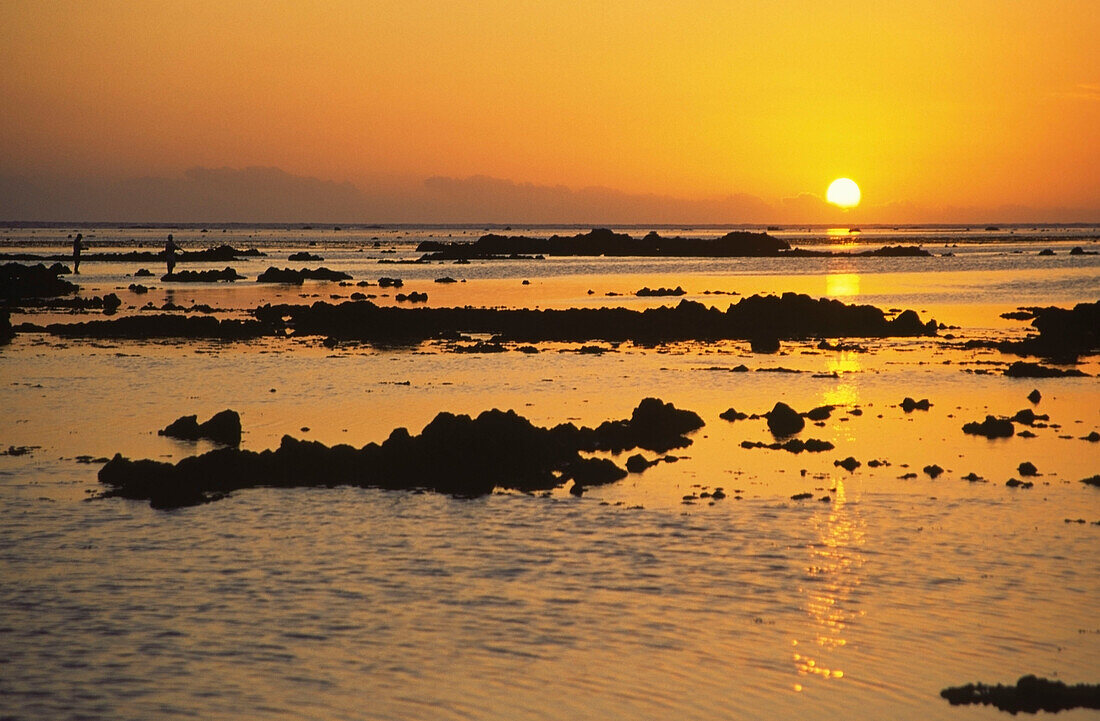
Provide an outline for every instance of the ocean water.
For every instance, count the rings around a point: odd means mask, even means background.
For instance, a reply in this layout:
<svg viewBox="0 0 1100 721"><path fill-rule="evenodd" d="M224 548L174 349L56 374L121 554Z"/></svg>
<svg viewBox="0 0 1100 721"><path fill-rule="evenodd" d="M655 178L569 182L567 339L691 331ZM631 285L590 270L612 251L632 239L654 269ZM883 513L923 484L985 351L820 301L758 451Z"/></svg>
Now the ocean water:
<svg viewBox="0 0 1100 721"><path fill-rule="evenodd" d="M480 228L318 229L175 229L187 249L226 241L267 251L269 257L232 263L248 280L172 288L153 277L146 296L126 292L134 266L84 262L78 279L87 294L118 293L128 314L147 302L209 303L231 318L262 302L336 302L358 290L394 304L393 291L308 282L301 287L256 285L255 274L306 248L362 281L397 275L434 305L545 307L671 304L679 299L633 297L640 286L683 286L689 299L724 307L744 294L790 291L913 310L953 326L936 338L861 341L867 352L821 351L810 341L784 343L781 355L757 355L738 342L609 347L602 355L578 355L572 344L539 344L540 353L456 354L438 342L396 349L351 343L327 350L316 337L247 343L78 341L25 332L0 351L0 446L34 446L25 456L0 456L0 714L4 718L545 719L995 718L996 709L949 707L938 690L974 681L1010 683L1026 672L1070 682L1100 682L1100 491L1079 481L1100 471L1100 445L1081 439L1100 426L1100 361L1084 359L1085 378L1008 379L999 372L1016 357L961 347L966 339L1020 336L1028 324L999 317L1021 305L1064 305L1100 299L1099 256L1068 256L1074 245L1097 250L1096 229L866 230L858 238L810 232L791 241L844 248L920 242L936 256L898 259L559 259L432 265L378 264L413 256L419 238L480 234ZM398 425L416 432L438 412L512 408L541 425L623 418L646 395L694 410L707 422L677 460L575 498L562 488L545 497L505 493L474 499L368 489L251 489L209 505L166 512L121 499L92 499L98 466L77 456L179 459L214 447L162 438L155 432L180 415L239 410L247 449L273 448L284 433L330 443L382 441ZM741 448L739 442L772 440L762 420L727 423L716 416L728 407L763 413L779 399L802 411L828 402L839 409L800 435L833 441L836 450L813 455ZM1051 416L1035 437L992 440L962 434L962 423L1027 407ZM63 252L69 229L10 229L0 251ZM92 249L158 244L166 229L97 229ZM1005 487L1025 459L1040 468L1031 489ZM32 311L13 321L83 320L100 315ZM897 405L904 396L931 399L932 409L905 414ZM864 463L852 473L833 465L850 454ZM698 494L718 487L729 495L716 503ZM932 462L947 470L935 480L921 470ZM1024 397L1035 387L1044 397L1035 407ZM433 284L444 274L466 283Z"/></svg>

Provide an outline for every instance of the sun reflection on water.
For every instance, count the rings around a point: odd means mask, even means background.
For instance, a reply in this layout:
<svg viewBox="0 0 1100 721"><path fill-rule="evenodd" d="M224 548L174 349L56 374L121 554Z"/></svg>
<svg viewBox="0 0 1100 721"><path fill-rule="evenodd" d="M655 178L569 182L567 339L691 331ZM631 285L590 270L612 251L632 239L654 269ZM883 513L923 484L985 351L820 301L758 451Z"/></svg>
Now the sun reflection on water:
<svg viewBox="0 0 1100 721"><path fill-rule="evenodd" d="M847 297L858 296L860 292L860 275L857 273L838 273L825 276L826 290L827 297Z"/></svg>
<svg viewBox="0 0 1100 721"><path fill-rule="evenodd" d="M851 622L864 614L858 607L854 594L860 583L859 571L864 561L861 549L865 542L864 524L854 508L848 501L843 478L837 475L831 509L827 515L818 517L818 541L810 547L810 564L806 570L811 582L801 589L806 598L805 609L814 623L815 632L812 638L803 641L793 639L792 659L799 677L815 677L823 679L840 679L845 675L839 664L838 653L848 644L847 629ZM802 690L802 683L795 683L795 691Z"/></svg>

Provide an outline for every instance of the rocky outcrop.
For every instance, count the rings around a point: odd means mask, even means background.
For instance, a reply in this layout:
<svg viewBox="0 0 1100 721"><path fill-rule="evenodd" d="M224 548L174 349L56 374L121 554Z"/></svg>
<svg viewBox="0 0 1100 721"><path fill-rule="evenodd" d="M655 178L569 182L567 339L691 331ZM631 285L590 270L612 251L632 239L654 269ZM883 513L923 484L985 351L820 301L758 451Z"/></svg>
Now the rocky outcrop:
<svg viewBox="0 0 1100 721"><path fill-rule="evenodd" d="M117 454L99 471L99 481L109 488L102 495L147 500L156 508L172 508L209 502L236 490L258 486L302 487L348 485L396 489L425 489L461 496L485 495L498 487L528 491L554 488L571 479L578 488L616 480L626 473L610 460L581 457L580 452L621 451L637 447L658 452L692 443L683 435L704 425L698 415L649 397L641 402L629 419L606 422L594 429L566 423L550 428L537 427L513 411L488 410L475 418L441 412L415 437L403 428L395 429L382 444L371 443L358 449L348 445L329 446L284 436L278 449L259 452L226 448L187 458L174 464L150 460L131 460Z"/></svg>
<svg viewBox="0 0 1100 721"><path fill-rule="evenodd" d="M318 262L324 260L322 256L311 253L306 251L291 254L287 257L289 262Z"/></svg>
<svg viewBox="0 0 1100 721"><path fill-rule="evenodd" d="M195 251L185 251L177 253L175 257L177 262L229 262L240 259L258 257L267 255L256 249L240 250L225 244L212 248ZM155 252L147 251L132 251L116 253L83 253L80 258L84 262L123 262L132 263L143 262L154 263L158 262L163 263L165 259L164 251ZM66 261L72 258L71 254L40 255L36 254L0 254L0 260L49 261Z"/></svg>
<svg viewBox="0 0 1100 721"><path fill-rule="evenodd" d="M237 280L244 279L245 276L238 274L232 267L227 267L221 270L213 270L195 271L187 270L170 273L161 276L161 281L168 282L217 282L221 281L232 282Z"/></svg>
<svg viewBox="0 0 1100 721"><path fill-rule="evenodd" d="M158 431L158 434L183 440L198 440L203 438L229 446L239 446L241 440L242 428L239 414L235 411L227 409L216 414L202 424L197 423L197 415L182 416L165 428Z"/></svg>
<svg viewBox="0 0 1100 721"><path fill-rule="evenodd" d="M56 297L74 293L80 288L76 285L59 277L64 269L59 263L50 267L40 264L29 266L16 263L6 263L0 267L0 300L11 301L30 298Z"/></svg>
<svg viewBox="0 0 1100 721"><path fill-rule="evenodd" d="M47 325L45 330L53 335L68 337L131 339L182 338L236 340L246 340L272 334L272 329L257 321L243 320L221 320L208 316L189 316L159 314L155 315L127 316L112 320L101 320L72 323Z"/></svg>
<svg viewBox="0 0 1100 721"><path fill-rule="evenodd" d="M306 280L336 281L351 280L352 276L346 273L332 270L322 267L315 269L304 268L297 270L286 268L280 269L273 267L269 267L257 277L256 282L301 284Z"/></svg>
<svg viewBox="0 0 1100 721"><path fill-rule="evenodd" d="M1090 303L1079 303L1071 309L1055 307L1032 307L1023 309L1032 315L1031 324L1039 334L1020 341L1006 341L999 343L997 347L1004 352L1020 355L1036 356L1056 360L1073 361L1079 356L1100 352L1100 301Z"/></svg>
<svg viewBox="0 0 1100 721"><path fill-rule="evenodd" d="M1022 361L1015 361L1004 372L1005 376L1017 378L1045 378L1068 377L1087 377L1085 373L1076 369L1063 369Z"/></svg>
<svg viewBox="0 0 1100 721"><path fill-rule="evenodd" d="M768 428L776 437L783 437L793 435L801 431L805 426L805 421L801 415L783 402L777 402L771 411L766 414Z"/></svg>
<svg viewBox="0 0 1100 721"><path fill-rule="evenodd" d="M980 422L970 422L965 424L962 428L963 432L967 434L984 436L988 438L994 438L1011 437L1015 433L1012 421L1008 419L987 415L984 421Z"/></svg>
<svg viewBox="0 0 1100 721"><path fill-rule="evenodd" d="M935 322L922 323L914 311L906 311L889 321L881 310L872 306L847 305L838 301L788 293L781 296L750 296L723 311L684 299L675 307L658 307L640 311L623 308L575 308L559 310L474 308L436 308L408 309L378 306L366 300L339 304L317 303L310 305L267 305L254 310L255 317L275 326L285 323L297 334L330 336L343 340L410 342L440 337L455 331L496 335L505 340L524 342L554 341L581 342L600 340L612 342L630 341L646 344L693 340L703 341L728 339L832 337L875 337L935 335Z"/></svg>
<svg viewBox="0 0 1100 721"><path fill-rule="evenodd" d="M1032 714L1042 711L1053 713L1077 708L1100 709L1100 684L1084 684L1068 685L1060 681L1052 681L1032 675L1021 676L1014 685L990 685L979 683L943 689L939 694L952 705L967 705L972 704L991 705L1000 710L1015 714L1022 712Z"/></svg>

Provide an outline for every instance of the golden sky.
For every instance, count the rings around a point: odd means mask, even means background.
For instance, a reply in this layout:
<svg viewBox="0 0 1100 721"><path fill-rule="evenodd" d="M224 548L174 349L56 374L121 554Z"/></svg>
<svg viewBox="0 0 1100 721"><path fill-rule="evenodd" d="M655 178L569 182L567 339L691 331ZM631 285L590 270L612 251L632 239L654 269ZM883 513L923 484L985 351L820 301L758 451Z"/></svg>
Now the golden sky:
<svg viewBox="0 0 1100 721"><path fill-rule="evenodd" d="M597 186L619 192L697 201L744 193L774 207L801 194L823 195L832 178L851 176L863 190L862 212L889 205L931 222L946 208L1100 209L1100 12L1096 0L825 1L821 0L529 2L523 0L327 2L4 0L0 13L0 175L103 180L140 176L177 177L190 168L277 168L288 174L373 188L474 176L577 190Z"/></svg>

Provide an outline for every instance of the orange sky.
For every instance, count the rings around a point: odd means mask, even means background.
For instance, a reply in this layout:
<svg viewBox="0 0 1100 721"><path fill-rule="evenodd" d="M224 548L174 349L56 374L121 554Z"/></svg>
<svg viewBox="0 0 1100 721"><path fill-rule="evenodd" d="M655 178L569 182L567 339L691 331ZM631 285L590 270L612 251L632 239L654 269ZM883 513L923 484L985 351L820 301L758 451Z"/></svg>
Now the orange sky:
<svg viewBox="0 0 1100 721"><path fill-rule="evenodd" d="M848 175L861 185L864 204L851 215L874 218L875 207L909 208L903 221L947 219L948 207L990 210L1008 205L1076 209L1064 219L1100 221L1100 13L1095 0L992 0L825 2L820 0L528 2L522 0L319 2L130 2L5 0L0 9L0 175L113 181L134 176L179 177L187 168L273 167L295 176L353 183L364 191L428 179L478 176L578 190L595 186L624 193L697 201L745 193L774 208L803 193L822 195L832 178ZM411 208L393 207L394 220L414 220Z"/></svg>

